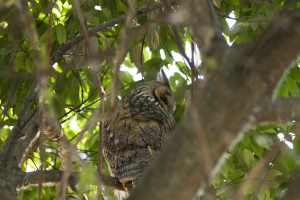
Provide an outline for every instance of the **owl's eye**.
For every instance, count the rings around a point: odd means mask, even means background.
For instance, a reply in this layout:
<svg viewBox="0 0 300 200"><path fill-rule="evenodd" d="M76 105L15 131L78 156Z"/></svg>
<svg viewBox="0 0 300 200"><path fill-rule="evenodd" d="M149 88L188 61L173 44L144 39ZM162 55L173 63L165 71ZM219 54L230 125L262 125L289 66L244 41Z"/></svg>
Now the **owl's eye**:
<svg viewBox="0 0 300 200"><path fill-rule="evenodd" d="M163 96L159 98L162 100L160 101L164 102L167 106L168 103L167 98Z"/></svg>

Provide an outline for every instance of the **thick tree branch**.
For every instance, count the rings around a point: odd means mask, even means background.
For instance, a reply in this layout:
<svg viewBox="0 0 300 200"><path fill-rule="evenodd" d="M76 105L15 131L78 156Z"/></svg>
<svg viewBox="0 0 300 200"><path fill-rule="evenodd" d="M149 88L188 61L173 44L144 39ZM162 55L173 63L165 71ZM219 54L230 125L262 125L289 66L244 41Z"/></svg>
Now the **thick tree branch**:
<svg viewBox="0 0 300 200"><path fill-rule="evenodd" d="M193 109L190 109L171 139L141 178L137 186L130 195L129 200L146 199L191 199L200 185L204 186L208 180L205 178L213 173L213 167L217 170L220 165L217 164L221 157L236 140L243 133L257 123L258 112L264 113L265 106L258 110L256 106L265 105L262 101L271 102L275 88L284 72L292 61L300 52L300 21L289 16L285 18L273 29L266 39L241 45L234 45L225 52L218 54L218 64L215 70L211 70L210 76L205 76L207 82L203 89L203 93L198 92L192 106ZM202 147L199 138L202 138L208 144L207 147ZM296 115L289 116L287 112L280 111L278 112L292 118ZM224 50L221 43L215 42L217 48L219 44L220 50ZM196 124L202 124L203 128L199 130L196 128ZM257 42L262 42L259 48L255 48ZM198 137L203 134L204 137Z"/></svg>
<svg viewBox="0 0 300 200"><path fill-rule="evenodd" d="M35 171L37 172L30 172L26 173L22 172L18 172L19 179L18 180L17 187L18 189L25 188L29 186L37 186L39 181L39 172ZM63 171L55 170L51 171L44 171L44 175L43 184L48 185L54 185L58 183L60 183L63 173ZM124 190L122 184L114 179L115 178L106 175L102 175L103 184L107 187L114 189L120 190ZM68 182L68 185L72 183L76 185L77 184L79 179L80 173L76 172L72 172ZM97 184L95 181L94 183L90 183L95 185Z"/></svg>
<svg viewBox="0 0 300 200"><path fill-rule="evenodd" d="M269 102L265 102L261 105L256 108L257 109L262 111L258 112L256 118L259 123L268 122L284 123L287 122L294 120L296 121L300 121L300 98L278 98L273 101Z"/></svg>
<svg viewBox="0 0 300 200"><path fill-rule="evenodd" d="M202 62L206 65L206 60L214 59L216 63L220 57L225 53L228 46L222 34L218 20L211 1L207 0L201 1L181 1L180 4L182 4L183 8L182 10L184 11L191 29L192 30L192 34L196 42L201 53Z"/></svg>
<svg viewBox="0 0 300 200"><path fill-rule="evenodd" d="M2 163L8 165L9 163L8 161L13 159L15 163L13 163L17 166L18 166L24 153L32 140L34 139L38 131L38 124L37 119L38 119L37 115L37 110L31 110L25 114L20 116L17 121L17 124L16 124L6 140L4 142L0 149L0 164ZM24 106L24 111L26 107L29 108L30 104L26 105L29 100L30 102L34 99L29 98L30 94L37 92L35 91L31 91L25 99L23 104ZM22 127L19 127L18 124L22 125Z"/></svg>
<svg viewBox="0 0 300 200"><path fill-rule="evenodd" d="M287 191L285 193L283 197L279 199L284 200L300 199L299 198L300 192L299 188L300 180L300 176L299 171L295 174L295 178L294 176L293 179L290 184Z"/></svg>
<svg viewBox="0 0 300 200"><path fill-rule="evenodd" d="M245 63L245 69L250 70L255 66L256 73L260 73L264 76L261 77L262 81L262 85L267 85L268 88L265 87L260 90L265 89L266 94L269 96L273 95L273 93L278 83L278 81L282 76L285 71L291 63L296 57L299 53L300 39L300 22L298 17L293 15L289 15L286 17L282 17L276 21L274 25L268 29L251 44L251 43L247 45L247 52L244 52L245 56L237 61L240 62ZM283 9L288 9L284 7ZM299 12L295 13L298 14Z"/></svg>

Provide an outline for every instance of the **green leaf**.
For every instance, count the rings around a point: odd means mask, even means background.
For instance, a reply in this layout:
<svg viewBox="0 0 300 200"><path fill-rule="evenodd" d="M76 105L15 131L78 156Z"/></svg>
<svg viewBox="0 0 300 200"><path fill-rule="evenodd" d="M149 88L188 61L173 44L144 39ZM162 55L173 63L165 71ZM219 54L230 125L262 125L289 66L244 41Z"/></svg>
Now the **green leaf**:
<svg viewBox="0 0 300 200"><path fill-rule="evenodd" d="M70 101L72 105L78 105L79 103L79 85L78 81L76 77L73 73L71 73L68 78L68 83L67 87Z"/></svg>
<svg viewBox="0 0 300 200"><path fill-rule="evenodd" d="M273 180L278 176L279 176L283 174L279 171L275 169L271 169L268 173L266 179L269 180Z"/></svg>
<svg viewBox="0 0 300 200"><path fill-rule="evenodd" d="M122 12L123 10L126 14L127 12L127 8L125 4L120 0L116 0L117 4L122 8Z"/></svg>
<svg viewBox="0 0 300 200"><path fill-rule="evenodd" d="M231 3L233 5L238 5L239 4L239 0L232 0Z"/></svg>
<svg viewBox="0 0 300 200"><path fill-rule="evenodd" d="M227 20L223 18L222 17L219 21L222 27L224 34L228 36L230 35L230 30Z"/></svg>
<svg viewBox="0 0 300 200"><path fill-rule="evenodd" d="M213 4L218 8L220 8L221 4L221 0L213 0Z"/></svg>
<svg viewBox="0 0 300 200"><path fill-rule="evenodd" d="M117 4L116 0L102 0L100 5L101 5L102 10L105 16L109 18L109 19L112 18L112 19L118 17L118 11ZM106 11L106 15L105 13ZM109 16L106 16L107 15Z"/></svg>
<svg viewBox="0 0 300 200"><path fill-rule="evenodd" d="M102 9L103 13L105 16L105 17L109 18L111 15L111 11L107 8L103 7Z"/></svg>
<svg viewBox="0 0 300 200"><path fill-rule="evenodd" d="M46 32L39 38L39 43L42 44L46 45L47 44L48 36L48 31L44 31ZM57 38L57 36L56 29L52 29L51 34L51 42L54 42Z"/></svg>
<svg viewBox="0 0 300 200"><path fill-rule="evenodd" d="M228 180L234 180L238 178L244 177L245 175L245 174L242 170L236 169L235 168L234 173L228 175Z"/></svg>
<svg viewBox="0 0 300 200"><path fill-rule="evenodd" d="M28 57L25 61L25 70L29 73L33 73L33 64L29 58Z"/></svg>
<svg viewBox="0 0 300 200"><path fill-rule="evenodd" d="M157 50L159 45L159 36L156 30L155 29L151 29L147 31L146 37L146 41L150 49L153 50L151 49Z"/></svg>
<svg viewBox="0 0 300 200"><path fill-rule="evenodd" d="M252 194L251 193L246 195L245 195L243 199L244 200L253 200L254 199Z"/></svg>
<svg viewBox="0 0 300 200"><path fill-rule="evenodd" d="M81 181L78 181L78 190L81 192L90 190L89 189L89 184L95 182L96 182L96 177L93 172L92 170L83 170L80 174L79 180Z"/></svg>
<svg viewBox="0 0 300 200"><path fill-rule="evenodd" d="M255 137L255 139L257 144L262 147L266 149L270 149L269 145L265 136L259 135L261 136Z"/></svg>
<svg viewBox="0 0 300 200"><path fill-rule="evenodd" d="M268 125L259 125L254 129L257 131L264 131L275 128L277 125L275 124L272 124Z"/></svg>
<svg viewBox="0 0 300 200"><path fill-rule="evenodd" d="M220 169L220 172L227 180L228 176L228 171L226 165L222 165Z"/></svg>
<svg viewBox="0 0 300 200"><path fill-rule="evenodd" d="M274 10L273 10L269 8L265 7L265 12L269 20L273 19L274 15Z"/></svg>
<svg viewBox="0 0 300 200"><path fill-rule="evenodd" d="M16 122L16 119L8 119L4 121L4 125L9 126L14 126Z"/></svg>
<svg viewBox="0 0 300 200"><path fill-rule="evenodd" d="M159 34L161 39L163 43L166 43L168 39L168 34L169 30L167 25L163 24L161 25L160 26L160 30Z"/></svg>
<svg viewBox="0 0 300 200"><path fill-rule="evenodd" d="M249 136L245 136L241 141L241 143L245 145L247 148L250 144L250 140Z"/></svg>
<svg viewBox="0 0 300 200"><path fill-rule="evenodd" d="M251 24L250 22L250 26L251 26L253 30L256 30L257 26L258 28L258 23L256 23L252 22Z"/></svg>
<svg viewBox="0 0 300 200"><path fill-rule="evenodd" d="M66 104L64 100L61 96L57 94L53 94L52 98L50 102L50 104L52 108L55 112L55 113L57 116L58 117L63 116L66 112L65 113Z"/></svg>
<svg viewBox="0 0 300 200"><path fill-rule="evenodd" d="M265 187L267 186L263 183L260 188L260 191L258 195L257 196L259 200L265 200L270 197L270 191L268 187Z"/></svg>
<svg viewBox="0 0 300 200"><path fill-rule="evenodd" d="M98 38L94 36L94 37L89 38L89 39L93 53L96 54L98 53Z"/></svg>
<svg viewBox="0 0 300 200"><path fill-rule="evenodd" d="M138 69L138 72L142 72L142 63L144 63L144 57L142 53L142 44L140 43L138 43L136 47L135 47L131 50L129 52L131 62L135 64L135 65Z"/></svg>
<svg viewBox="0 0 300 200"><path fill-rule="evenodd" d="M296 154L296 155L300 157L300 135L297 135L294 139L292 143L293 143L293 150Z"/></svg>
<svg viewBox="0 0 300 200"><path fill-rule="evenodd" d="M277 95L280 97L289 97L289 94L288 89L284 81L282 84L281 83L277 91Z"/></svg>
<svg viewBox="0 0 300 200"><path fill-rule="evenodd" d="M125 71L120 71L120 76L119 74L120 79L123 84L124 85L125 85L133 81L133 77L129 72Z"/></svg>
<svg viewBox="0 0 300 200"><path fill-rule="evenodd" d="M221 173L216 173L213 179L213 182L214 186L219 186L221 181L220 174Z"/></svg>
<svg viewBox="0 0 300 200"><path fill-rule="evenodd" d="M250 150L254 152L255 155L261 157L262 155L262 148L255 143L257 142L253 142L253 139L252 141L249 146L250 146Z"/></svg>
<svg viewBox="0 0 300 200"><path fill-rule="evenodd" d="M229 161L225 161L224 164L225 165L228 172L234 173L234 169L232 167L228 162Z"/></svg>
<svg viewBox="0 0 300 200"><path fill-rule="evenodd" d="M71 59L74 58L74 63L76 67L76 69L80 69L83 66L85 58L84 56L75 56L77 57L71 56ZM75 53L81 55L86 55L86 51L84 42L82 41L77 44L75 49ZM68 60L65 61L69 62Z"/></svg>
<svg viewBox="0 0 300 200"><path fill-rule="evenodd" d="M286 84L288 89L292 96L299 97L299 89L297 85L295 80L292 77L290 73L288 73L285 77Z"/></svg>
<svg viewBox="0 0 300 200"><path fill-rule="evenodd" d="M62 73L58 76L57 81L55 87L55 93L58 93L56 94L62 95L65 90L68 83L68 81L67 74L64 72Z"/></svg>
<svg viewBox="0 0 300 200"><path fill-rule="evenodd" d="M255 159L252 153L252 152L247 149L245 149L243 153L243 158L245 163L248 168L250 168L255 165Z"/></svg>
<svg viewBox="0 0 300 200"><path fill-rule="evenodd" d="M292 76L296 81L300 83L300 69L297 65L291 69L290 72Z"/></svg>
<svg viewBox="0 0 300 200"><path fill-rule="evenodd" d="M66 39L67 39L65 27L61 24L58 24L56 27L56 33L58 41L59 44L66 43Z"/></svg>

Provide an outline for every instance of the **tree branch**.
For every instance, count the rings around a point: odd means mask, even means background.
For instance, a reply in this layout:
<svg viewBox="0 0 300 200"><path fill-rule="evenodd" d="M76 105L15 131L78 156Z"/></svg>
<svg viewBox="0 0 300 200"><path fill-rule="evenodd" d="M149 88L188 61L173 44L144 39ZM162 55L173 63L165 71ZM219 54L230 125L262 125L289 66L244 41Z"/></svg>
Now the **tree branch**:
<svg viewBox="0 0 300 200"><path fill-rule="evenodd" d="M295 120L296 121L300 121L300 98L294 98L290 97L292 98L278 98L273 101L269 102L265 102L260 106L257 107L258 110L263 109L263 112L261 112L257 113L257 121L260 123L266 122L270 122L283 123Z"/></svg>
<svg viewBox="0 0 300 200"><path fill-rule="evenodd" d="M300 192L299 187L300 181L300 177L299 170L296 174L295 178L292 180L288 188L288 190L287 190L282 198L279 199L283 200L288 200L295 199L299 198Z"/></svg>
<svg viewBox="0 0 300 200"><path fill-rule="evenodd" d="M19 173L19 177L17 185L17 188L20 189L25 188L29 186L38 186L39 180L39 173L40 172L36 171L34 172L30 172L26 173L22 172L17 172ZM63 171L55 170L51 171L44 171L43 182L43 184L48 185L54 185L58 183L60 183L63 173ZM120 190L124 190L122 184L118 181L116 181L114 177L109 176L105 175L102 175L103 184L107 187L114 189ZM70 177L68 181L68 184L77 184L79 179L80 173L76 172L72 172ZM90 183L95 185L97 184L95 181L94 183ZM97 176L96 173L95 176Z"/></svg>
<svg viewBox="0 0 300 200"><path fill-rule="evenodd" d="M213 8L212 2L207 0L201 1L181 1L182 6L183 6L182 10L184 10L187 17L188 22L192 31L192 34L196 42L201 53L202 62L206 63L206 59L214 59L217 63L219 58L225 53L228 46L222 34L219 23L217 17Z"/></svg>
<svg viewBox="0 0 300 200"><path fill-rule="evenodd" d="M285 10L288 9L289 1L285 3L279 15L282 17L277 17L271 24L267 30L260 35L254 42L247 45L247 52L244 52L245 56L238 62L242 62L246 63L245 68L250 69L254 64L255 70L259 70L255 73L265 74L261 78L264 85L268 85L268 91L265 91L268 96L272 96L274 91L277 86L278 81L282 76L285 71L291 63L296 57L299 53L300 39L300 22L298 16L299 11L293 15L284 16Z"/></svg>
<svg viewBox="0 0 300 200"><path fill-rule="evenodd" d="M219 53L213 52L213 55L218 55L218 64L214 70L210 70L210 76L204 76L207 82L203 88L203 93L197 92L196 99L172 137L140 179L136 187L129 196L129 200L146 199L191 199L201 184L204 188L207 181L206 177L211 174L221 166L218 162L223 154L228 150L229 146L236 142L240 135L257 123L258 112L263 113L265 108L257 109L257 105L268 105L261 102L271 102L274 91L282 75L292 61L300 53L300 21L290 16L285 18L262 40L258 40L246 44L234 45L230 48L226 48L226 52L219 52L224 50L223 43L212 40L212 45ZM199 27L197 33L202 30L199 20L190 19L193 30L198 23ZM203 139L208 143L207 147L203 148L199 139L199 134L203 134ZM195 124L203 124L202 132L197 129ZM193 10L196 14L194 6L189 6L186 10ZM205 35L198 34L199 39ZM207 157L205 152L210 152ZM261 42L260 46L255 46ZM198 19L198 16L192 15ZM210 160L207 163L208 156ZM281 114L286 112L280 111Z"/></svg>

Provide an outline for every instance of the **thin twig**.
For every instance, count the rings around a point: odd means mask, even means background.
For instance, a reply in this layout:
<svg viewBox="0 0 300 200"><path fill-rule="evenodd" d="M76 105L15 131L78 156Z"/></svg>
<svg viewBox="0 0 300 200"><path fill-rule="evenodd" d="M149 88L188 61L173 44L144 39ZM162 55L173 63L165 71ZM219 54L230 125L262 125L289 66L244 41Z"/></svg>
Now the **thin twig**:
<svg viewBox="0 0 300 200"><path fill-rule="evenodd" d="M224 18L224 17L228 19L232 19L233 20L242 22L255 23L272 22L269 20L246 20L235 18L225 14L217 13L215 14L217 15Z"/></svg>

